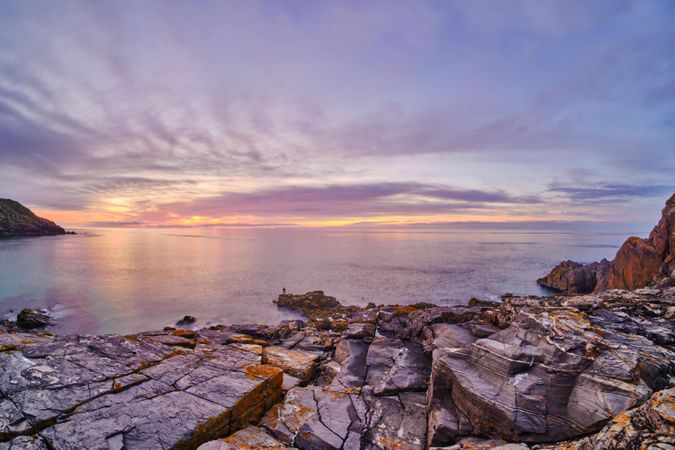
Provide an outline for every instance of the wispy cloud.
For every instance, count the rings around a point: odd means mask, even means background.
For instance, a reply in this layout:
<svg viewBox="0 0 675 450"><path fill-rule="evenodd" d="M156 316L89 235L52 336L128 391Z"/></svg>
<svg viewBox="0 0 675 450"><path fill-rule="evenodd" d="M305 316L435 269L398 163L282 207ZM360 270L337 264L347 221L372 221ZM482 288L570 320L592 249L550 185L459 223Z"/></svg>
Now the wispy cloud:
<svg viewBox="0 0 675 450"><path fill-rule="evenodd" d="M603 201L624 199L634 197L650 197L667 198L670 194L675 193L675 184L665 185L640 185L618 184L602 184L589 187L556 185L551 185L548 191L562 194L572 200L579 201Z"/></svg>
<svg viewBox="0 0 675 450"><path fill-rule="evenodd" d="M374 216L384 214L460 214L498 211L512 217L532 216L536 206L544 219L570 214L569 200L595 200L594 208L576 209L574 215L609 213L616 198L652 199L635 206L635 215L658 206L656 196L668 187L675 162L675 71L674 3L668 0L640 1L571 0L453 1L238 2L204 1L197 5L184 2L77 1L54 2L6 0L0 8L0 192L43 208L87 210L104 222L162 220L170 207L184 215L219 214ZM575 187L582 167L589 189Z"/></svg>

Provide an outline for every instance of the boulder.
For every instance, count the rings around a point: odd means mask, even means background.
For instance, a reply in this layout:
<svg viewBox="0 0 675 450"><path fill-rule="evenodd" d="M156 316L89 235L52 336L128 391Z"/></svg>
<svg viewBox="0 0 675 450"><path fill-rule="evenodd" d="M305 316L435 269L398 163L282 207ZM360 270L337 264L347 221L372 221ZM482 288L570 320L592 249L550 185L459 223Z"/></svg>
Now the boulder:
<svg viewBox="0 0 675 450"><path fill-rule="evenodd" d="M43 328L50 324L50 318L43 310L26 308L19 312L17 316L16 324L20 327L26 329L30 329Z"/></svg>
<svg viewBox="0 0 675 450"><path fill-rule="evenodd" d="M410 341L405 342L398 339L376 338L370 345L366 358L367 372L366 381L373 389L374 395L389 395L409 391L426 391L431 367L431 361L421 345Z"/></svg>
<svg viewBox="0 0 675 450"><path fill-rule="evenodd" d="M570 260L562 262L553 268L549 274L544 277L537 279L537 283L543 286L557 291L571 293L589 293L595 291L598 278L603 279L602 277L598 277L598 271L604 273L607 269L610 263L605 259L601 260L603 261L585 265Z"/></svg>
<svg viewBox="0 0 675 450"><path fill-rule="evenodd" d="M312 378L319 359L319 355L311 352L287 349L279 346L270 346L264 348L262 354L262 362L266 364L270 364L280 368L285 372L299 379L305 383L309 382Z"/></svg>
<svg viewBox="0 0 675 450"><path fill-rule="evenodd" d="M542 450L566 450L572 448L578 450L613 449L671 449L675 447L675 389L668 389L655 393L648 402L639 407L617 415L610 420L604 428L594 435L574 441L562 443L557 445L538 447Z"/></svg>

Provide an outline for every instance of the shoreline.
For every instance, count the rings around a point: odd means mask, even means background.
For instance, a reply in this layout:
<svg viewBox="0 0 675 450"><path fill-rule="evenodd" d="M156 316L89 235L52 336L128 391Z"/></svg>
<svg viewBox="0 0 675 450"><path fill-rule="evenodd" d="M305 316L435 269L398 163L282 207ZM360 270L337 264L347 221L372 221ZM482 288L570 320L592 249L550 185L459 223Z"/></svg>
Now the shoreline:
<svg viewBox="0 0 675 450"><path fill-rule="evenodd" d="M3 332L0 336L0 389L5 407L0 412L0 445L14 441L26 448L66 448L75 445L115 448L115 441L128 448L161 446L210 449L239 442L273 443L272 448L421 448L453 445L457 448L494 448L511 443L519 448L562 449L556 442L577 439L575 448L586 448L599 439L624 439L608 428L622 414L650 414L675 398L675 288L665 287L577 296L505 296L501 303L473 299L469 304L447 307L430 304L347 306L319 291L298 295L280 295L276 305L305 313L308 321L285 321L275 326L248 324L214 326L194 331L176 328L125 335L63 336L37 332ZM664 416L656 426L672 428L673 417ZM640 439L653 439L654 430L639 429ZM597 398L578 397L584 392L603 393ZM559 385L570 386L562 399Z"/></svg>

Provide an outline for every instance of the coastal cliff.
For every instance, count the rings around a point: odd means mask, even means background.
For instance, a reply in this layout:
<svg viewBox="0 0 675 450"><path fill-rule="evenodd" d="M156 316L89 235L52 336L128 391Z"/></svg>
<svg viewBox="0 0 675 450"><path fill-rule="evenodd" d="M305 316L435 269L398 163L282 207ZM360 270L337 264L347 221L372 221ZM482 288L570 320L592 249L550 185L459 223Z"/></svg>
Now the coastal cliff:
<svg viewBox="0 0 675 450"><path fill-rule="evenodd" d="M553 268L549 274L537 280L540 285L565 293L582 293L599 292L611 289L638 289L649 285L672 273L675 269L675 193L667 201L658 224L654 228L647 239L636 237L629 237L620 248L612 261L604 260L585 265L572 261L565 261Z"/></svg>
<svg viewBox="0 0 675 450"><path fill-rule="evenodd" d="M0 199L0 237L32 236L55 235L67 234L64 229L48 219L42 218L36 215L29 209L14 200L8 199Z"/></svg>
<svg viewBox="0 0 675 450"><path fill-rule="evenodd" d="M472 299L468 305L438 306L432 304L347 306L319 291L298 295L280 295L276 304L306 313L308 321L285 321L276 326L248 324L215 326L195 331L174 328L125 336L59 336L25 331L8 322L0 336L0 449L142 448L229 449L271 448L328 449L527 449L664 448L675 443L675 288L631 290L580 296L540 297L505 296L500 303Z"/></svg>

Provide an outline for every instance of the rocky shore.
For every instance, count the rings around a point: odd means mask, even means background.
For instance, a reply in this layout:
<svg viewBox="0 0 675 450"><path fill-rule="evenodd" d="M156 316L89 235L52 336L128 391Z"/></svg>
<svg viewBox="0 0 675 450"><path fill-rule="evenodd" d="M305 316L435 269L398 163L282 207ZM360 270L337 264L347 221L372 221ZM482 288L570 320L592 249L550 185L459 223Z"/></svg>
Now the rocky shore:
<svg viewBox="0 0 675 450"><path fill-rule="evenodd" d="M675 287L544 298L507 296L497 303L472 299L469 305L446 307L429 304L346 306L319 291L300 295L280 295L278 305L304 311L309 321L285 321L276 326L254 325L217 326L199 330L168 329L125 336L59 336L6 326L0 337L0 449L115 449L178 448L223 449L276 448L325 449L420 449L436 447L458 449L520 449L671 448L675 443Z"/></svg>
<svg viewBox="0 0 675 450"><path fill-rule="evenodd" d="M537 280L540 285L565 293L581 293L600 292L610 289L638 289L657 282L675 272L675 193L666 202L659 221L647 239L632 236L625 241L612 261L604 260L584 265L573 261L565 261L553 268L549 274Z"/></svg>

